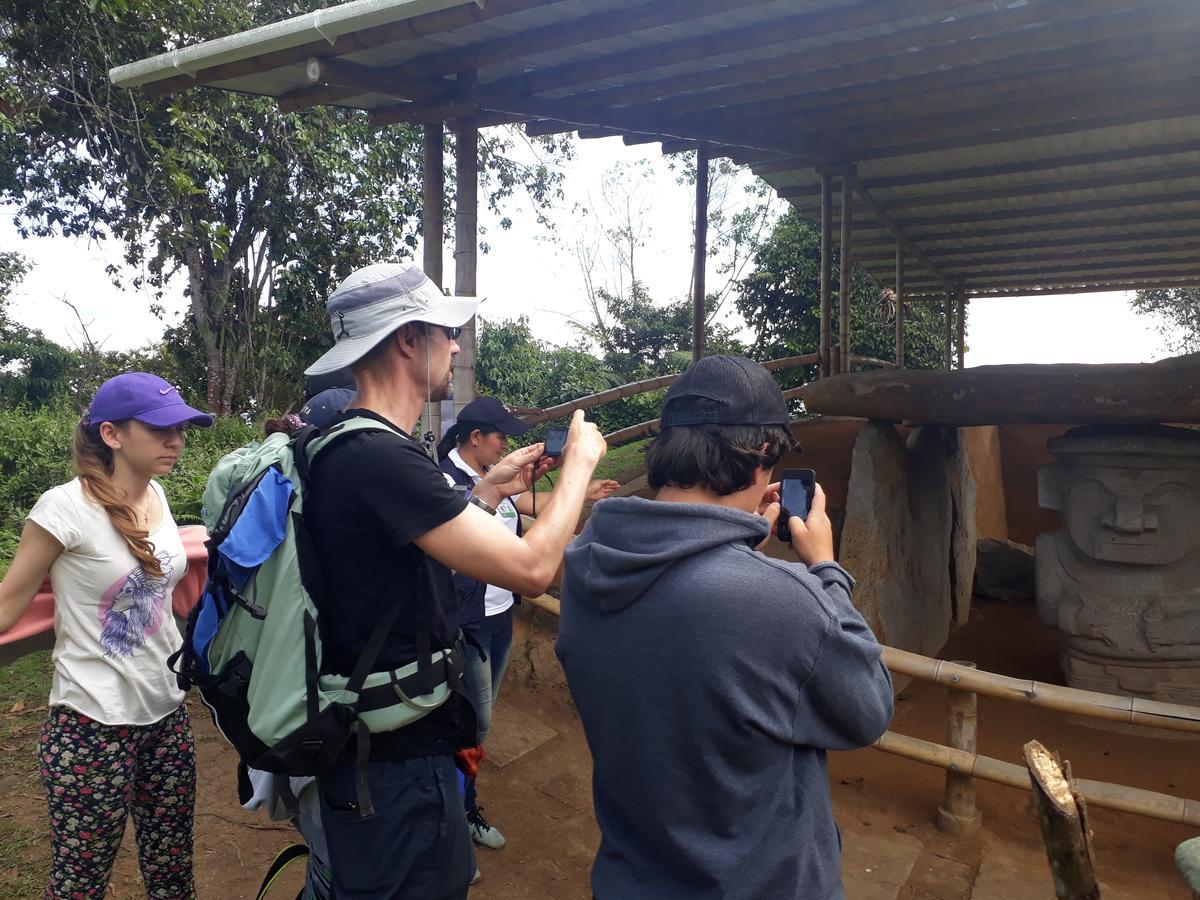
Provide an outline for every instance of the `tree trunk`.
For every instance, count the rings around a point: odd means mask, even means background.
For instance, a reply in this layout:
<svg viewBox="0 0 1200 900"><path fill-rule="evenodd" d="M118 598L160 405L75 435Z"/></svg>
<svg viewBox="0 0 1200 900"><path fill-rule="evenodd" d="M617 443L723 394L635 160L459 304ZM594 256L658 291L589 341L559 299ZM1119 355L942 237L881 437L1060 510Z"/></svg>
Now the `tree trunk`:
<svg viewBox="0 0 1200 900"><path fill-rule="evenodd" d="M1032 741L1024 746L1024 756L1031 780L1042 838L1045 845L1057 900L1098 900L1100 892L1095 876L1092 844L1084 800L1076 793L1069 762L1064 763L1037 741Z"/></svg>

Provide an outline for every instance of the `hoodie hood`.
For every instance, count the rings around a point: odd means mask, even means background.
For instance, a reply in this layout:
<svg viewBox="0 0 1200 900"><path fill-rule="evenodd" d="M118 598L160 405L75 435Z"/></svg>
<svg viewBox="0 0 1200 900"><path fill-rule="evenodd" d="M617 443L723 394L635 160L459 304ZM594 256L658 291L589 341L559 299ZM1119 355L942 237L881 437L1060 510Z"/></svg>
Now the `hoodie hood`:
<svg viewBox="0 0 1200 900"><path fill-rule="evenodd" d="M608 499L597 505L583 532L565 551L564 585L571 582L573 597L607 612L617 612L639 600L662 574L676 562L721 545L739 543L755 546L768 536L770 526L762 516L708 504L687 504L630 497Z"/></svg>

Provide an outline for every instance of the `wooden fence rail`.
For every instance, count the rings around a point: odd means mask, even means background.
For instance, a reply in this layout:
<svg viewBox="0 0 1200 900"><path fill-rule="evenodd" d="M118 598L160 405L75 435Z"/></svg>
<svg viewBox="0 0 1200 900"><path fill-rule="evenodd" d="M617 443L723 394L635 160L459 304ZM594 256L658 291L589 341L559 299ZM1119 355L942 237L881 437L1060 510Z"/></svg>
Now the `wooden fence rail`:
<svg viewBox="0 0 1200 900"><path fill-rule="evenodd" d="M540 410L525 413L520 417L527 423L533 425L572 415L578 409L588 409L621 399L668 387L676 381L683 373L676 373L621 385L610 389ZM771 371L776 371L819 363L819 354L811 353L762 362L763 367ZM851 356L851 365L896 368L895 362L869 357ZM629 427L632 429L643 428L658 424L656 420Z"/></svg>
<svg viewBox="0 0 1200 900"><path fill-rule="evenodd" d="M891 672L944 685L957 691L968 692L1057 711L1128 724L1191 733L1200 733L1200 708L1087 691L1001 675L885 646L882 657ZM1028 791L1032 789L1027 768L968 751L888 731L873 745L881 751L940 768L956 776L976 777ZM1200 828L1200 801L1107 782L1077 779L1078 792L1090 803L1097 806ZM526 600L531 606L559 616L561 600L547 594Z"/></svg>

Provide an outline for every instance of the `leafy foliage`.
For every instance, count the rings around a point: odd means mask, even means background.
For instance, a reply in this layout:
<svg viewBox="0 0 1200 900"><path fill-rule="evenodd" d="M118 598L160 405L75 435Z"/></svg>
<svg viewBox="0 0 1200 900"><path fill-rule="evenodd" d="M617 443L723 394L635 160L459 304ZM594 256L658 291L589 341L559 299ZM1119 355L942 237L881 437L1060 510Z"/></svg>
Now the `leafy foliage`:
<svg viewBox="0 0 1200 900"><path fill-rule="evenodd" d="M1200 289L1186 288L1173 288L1153 290L1138 291L1132 302L1133 309L1139 314L1153 317L1157 320L1156 329L1164 341L1164 345L1169 352L1179 354L1200 352Z"/></svg>
<svg viewBox="0 0 1200 900"><path fill-rule="evenodd" d="M7 563L15 550L25 515L43 492L74 477L70 449L81 412L66 402L37 409L24 406L0 409L0 562ZM211 429L192 428L188 430L184 452L172 473L161 480L176 520L181 524L198 524L204 484L215 463L227 452L260 436L261 429L240 419L218 419Z"/></svg>
<svg viewBox="0 0 1200 900"><path fill-rule="evenodd" d="M811 353L819 350L820 328L820 238L818 228L793 210L780 219L769 240L761 246L755 256L756 270L741 282L736 305L755 334L754 355L758 360ZM886 359L894 358L895 303L869 274L856 268L851 303L851 331L853 354ZM944 357L944 310L937 304L912 304L905 307L905 365L909 368L941 368ZM817 365L784 374L785 385L801 384L818 376ZM834 294L831 325L836 335L838 324L837 296L839 267L835 248L832 289Z"/></svg>
<svg viewBox="0 0 1200 900"><path fill-rule="evenodd" d="M327 6L326 0L176 0L94 0L84 3L0 1L0 198L19 204L21 222L29 233L116 237L137 277L161 292L174 272L187 273L190 319L167 344L187 371L204 370L208 408L220 414L236 408L266 409L285 404L298 392L300 360L311 360L329 339L321 305L333 285L358 265L412 255L420 223L420 130L409 126L378 130L361 113L329 106L286 115L269 99L201 88L157 98L111 85L109 67ZM555 199L557 182L552 166L519 164L506 155L512 132L487 132L480 141L485 195L494 207L519 188L543 206ZM550 155L563 152L563 143L547 142Z"/></svg>

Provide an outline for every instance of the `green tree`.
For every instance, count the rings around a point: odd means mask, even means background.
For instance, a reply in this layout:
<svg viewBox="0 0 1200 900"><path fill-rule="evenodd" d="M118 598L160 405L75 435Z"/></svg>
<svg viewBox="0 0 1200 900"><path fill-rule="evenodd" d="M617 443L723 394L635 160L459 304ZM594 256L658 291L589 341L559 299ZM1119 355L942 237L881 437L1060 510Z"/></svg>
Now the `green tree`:
<svg viewBox="0 0 1200 900"><path fill-rule="evenodd" d="M740 283L736 305L755 334L753 357L763 359L812 353L819 349L820 327L820 240L818 228L793 210L781 217L769 239L761 245L755 256L756 269ZM856 268L851 303L852 349L855 355L890 359L894 358L895 299L864 271ZM944 360L944 310L939 304L910 304L905 309L905 366L911 368L941 368ZM818 366L810 366L783 375L786 386L801 384L818 376ZM838 262L835 249L832 287L835 299L831 324L836 335L837 323Z"/></svg>
<svg viewBox="0 0 1200 900"><path fill-rule="evenodd" d="M1200 289L1188 288L1163 289L1138 291L1132 301L1132 307L1136 313L1155 318L1155 328L1163 339L1165 348L1171 353L1180 354L1200 352Z"/></svg>
<svg viewBox="0 0 1200 900"><path fill-rule="evenodd" d="M0 198L19 204L20 220L29 233L113 237L121 242L136 286L144 282L160 291L175 272L186 274L190 334L172 344L201 352L208 406L214 413L272 401L285 392L279 383L267 398L250 396L271 382L298 381L298 353L312 349L284 335L282 326L313 321L330 286L359 264L410 255L416 245L420 211L420 131L409 126L378 130L359 112L328 107L284 115L273 100L202 88L158 98L110 85L109 67L326 6L326 0L89 0L48 0L40 3L0 0ZM543 204L554 198L555 177L550 166L523 166L507 158L507 132L492 132L481 139L485 192L493 206L519 186Z"/></svg>

